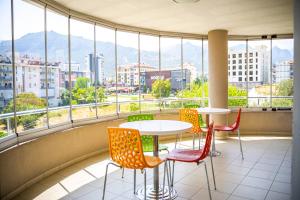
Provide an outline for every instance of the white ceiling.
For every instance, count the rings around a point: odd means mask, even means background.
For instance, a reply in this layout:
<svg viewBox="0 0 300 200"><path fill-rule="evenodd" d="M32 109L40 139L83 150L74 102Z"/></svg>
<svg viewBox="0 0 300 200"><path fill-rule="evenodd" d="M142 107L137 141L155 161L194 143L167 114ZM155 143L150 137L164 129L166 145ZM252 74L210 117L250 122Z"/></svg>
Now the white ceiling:
<svg viewBox="0 0 300 200"><path fill-rule="evenodd" d="M207 34L209 30L218 29L227 29L230 35L253 35L276 34L288 34L293 33L293 5L292 0L201 0L197 3L187 4L177 4L170 0L54 0L57 2L73 10L104 19L113 22L121 24L163 31L202 34Z"/></svg>

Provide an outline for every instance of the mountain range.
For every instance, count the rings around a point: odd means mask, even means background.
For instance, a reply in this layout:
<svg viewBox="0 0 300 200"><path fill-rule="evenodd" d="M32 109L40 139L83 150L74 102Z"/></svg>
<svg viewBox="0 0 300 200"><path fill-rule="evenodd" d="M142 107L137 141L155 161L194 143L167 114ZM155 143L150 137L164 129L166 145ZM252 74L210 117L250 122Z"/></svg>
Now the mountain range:
<svg viewBox="0 0 300 200"><path fill-rule="evenodd" d="M44 32L37 32L35 33L29 33L20 38L15 41L15 51L22 55L26 54L44 59ZM49 31L47 34L47 41L48 61L51 62L53 61L68 62L68 36L57 33L53 31ZM71 62L81 63L81 67L85 65L85 56L93 52L94 45L93 41L79 36L71 36ZM115 46L114 43L109 42L97 41L96 44L97 53L104 55L104 61L105 73L110 74L114 72L115 61L114 50ZM192 63L199 69L201 65L201 49L197 46L186 41L183 45L184 53L184 62ZM180 43L169 48L168 52L162 52L161 57L161 63L162 67L179 66L181 62L180 59ZM133 63L137 63L138 51L134 48L117 45L118 59L118 64ZM293 59L293 53L286 49L281 49L275 45L272 49L273 57L272 55L273 63L280 62L286 60ZM141 50L141 62L153 66L158 66L158 52L152 51L147 51ZM5 54L11 51L11 41L0 41L0 54ZM204 66L208 66L208 52L204 50ZM236 46L232 47L229 49L231 50L242 48L241 44Z"/></svg>

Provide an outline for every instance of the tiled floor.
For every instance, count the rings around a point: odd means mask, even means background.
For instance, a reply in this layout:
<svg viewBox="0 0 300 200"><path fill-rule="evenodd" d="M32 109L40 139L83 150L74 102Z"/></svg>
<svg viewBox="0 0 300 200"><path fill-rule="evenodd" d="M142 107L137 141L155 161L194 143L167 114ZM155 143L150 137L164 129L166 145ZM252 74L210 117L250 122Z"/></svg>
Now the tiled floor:
<svg viewBox="0 0 300 200"><path fill-rule="evenodd" d="M241 159L238 143L235 137L229 140L217 142L217 149L222 152L222 156L214 158L214 163L216 178L217 190L212 190L212 198L215 200L221 200L225 199L232 200L252 199L257 200L283 200L290 199L290 193L291 187L290 183L291 171L291 138L265 137L244 137L243 140L245 160ZM88 200L101 199L106 162L108 162L108 155L107 155L96 156L69 167L41 181L20 194L16 199L69 199ZM178 199L204 200L209 199L203 165L198 166L194 164L175 163L175 188L178 193ZM111 166L107 187L106 199L113 199L120 200L135 199L133 195L133 173L129 170L125 170L125 177L121 179L121 170ZM152 183L152 170L147 170L147 183ZM138 173L137 182L140 186L143 182L143 175ZM211 187L213 184L211 170L209 163L207 161ZM186 148L191 146L191 141L184 141L181 146ZM167 144L171 149L175 146L171 142ZM162 174L162 165L160 172Z"/></svg>

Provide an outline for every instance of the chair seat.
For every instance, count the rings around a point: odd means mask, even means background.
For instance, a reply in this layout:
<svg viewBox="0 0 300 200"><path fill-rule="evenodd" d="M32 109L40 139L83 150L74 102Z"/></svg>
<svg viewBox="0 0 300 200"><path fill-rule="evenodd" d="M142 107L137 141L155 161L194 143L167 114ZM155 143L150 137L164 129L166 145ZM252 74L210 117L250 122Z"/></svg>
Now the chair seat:
<svg viewBox="0 0 300 200"><path fill-rule="evenodd" d="M202 153L202 150L193 150L179 149L175 149L170 153L168 154L167 159L170 160L185 162L198 162Z"/></svg>
<svg viewBox="0 0 300 200"><path fill-rule="evenodd" d="M165 161L163 160L158 157L150 156L146 156L145 154L144 158L145 156L146 163L147 163L149 168L152 168L157 166L163 162Z"/></svg>
<svg viewBox="0 0 300 200"><path fill-rule="evenodd" d="M215 131L233 131L233 127L229 126L221 125L215 125L214 128Z"/></svg>

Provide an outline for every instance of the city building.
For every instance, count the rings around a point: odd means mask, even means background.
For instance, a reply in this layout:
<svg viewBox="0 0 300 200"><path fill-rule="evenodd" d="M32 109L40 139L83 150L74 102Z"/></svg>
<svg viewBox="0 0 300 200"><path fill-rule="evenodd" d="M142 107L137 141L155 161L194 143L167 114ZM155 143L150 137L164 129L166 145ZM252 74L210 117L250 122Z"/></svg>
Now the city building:
<svg viewBox="0 0 300 200"><path fill-rule="evenodd" d="M248 49L248 57L245 49L230 50L228 56L228 81L232 84L244 87L247 83L247 76L248 78L248 86L252 86L270 83L270 59L269 54L265 46L259 46L254 49ZM248 69L246 68L248 64ZM247 61L248 58L248 63Z"/></svg>
<svg viewBox="0 0 300 200"><path fill-rule="evenodd" d="M126 65L122 65L117 67L118 77L117 76L117 81L118 85L125 86L138 86L139 84L139 72L142 73L152 71L154 71L156 68L149 65L144 64L140 64L140 70L138 64L130 64ZM141 86L144 81L142 77L141 79Z"/></svg>
<svg viewBox="0 0 300 200"><path fill-rule="evenodd" d="M104 83L104 58L103 54L96 54L96 56L95 57L93 53L89 54L85 57L85 65L87 66L87 70L88 70L90 74L89 74L91 82L94 83L94 82L98 85L103 85Z"/></svg>
<svg viewBox="0 0 300 200"><path fill-rule="evenodd" d="M293 61L289 60L288 61L284 61L280 63L276 64L275 63L272 67L272 82L274 83L278 83L285 80L292 79L293 77Z"/></svg>

